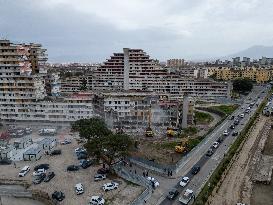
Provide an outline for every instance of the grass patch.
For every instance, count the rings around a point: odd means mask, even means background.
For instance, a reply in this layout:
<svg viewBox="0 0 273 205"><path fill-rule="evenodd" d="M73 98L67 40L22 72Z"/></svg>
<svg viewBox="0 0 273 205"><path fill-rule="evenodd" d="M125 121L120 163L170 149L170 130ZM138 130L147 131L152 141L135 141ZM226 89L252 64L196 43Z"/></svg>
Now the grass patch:
<svg viewBox="0 0 273 205"><path fill-rule="evenodd" d="M196 127L190 127L183 129L183 133L187 135L193 135L197 133L198 131Z"/></svg>
<svg viewBox="0 0 273 205"><path fill-rule="evenodd" d="M176 141L171 141L173 142L168 142L158 143L154 144L155 148L158 149L174 149L174 147L179 143Z"/></svg>
<svg viewBox="0 0 273 205"><path fill-rule="evenodd" d="M213 119L213 118L210 114L202 112L196 111L195 112L194 118L196 122L196 123L207 124L205 123L209 123L214 120Z"/></svg>
<svg viewBox="0 0 273 205"><path fill-rule="evenodd" d="M188 142L189 150L191 150L196 146L202 141L204 137L200 137L196 138L190 138Z"/></svg>
<svg viewBox="0 0 273 205"><path fill-rule="evenodd" d="M233 113L238 107L238 105L221 105L219 106L214 106L210 107L218 111L225 113L227 115L229 115Z"/></svg>

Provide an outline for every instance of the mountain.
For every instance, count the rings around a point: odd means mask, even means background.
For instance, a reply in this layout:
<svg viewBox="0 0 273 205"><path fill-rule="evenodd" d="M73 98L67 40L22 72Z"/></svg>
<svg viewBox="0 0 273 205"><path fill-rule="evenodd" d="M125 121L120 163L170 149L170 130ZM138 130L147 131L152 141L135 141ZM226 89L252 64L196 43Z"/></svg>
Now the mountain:
<svg viewBox="0 0 273 205"><path fill-rule="evenodd" d="M238 57L236 56L243 57L248 57L252 59L259 59L264 56L265 57L269 57L269 58L273 57L273 46L268 46L256 45L249 48L233 54L227 56L227 58Z"/></svg>

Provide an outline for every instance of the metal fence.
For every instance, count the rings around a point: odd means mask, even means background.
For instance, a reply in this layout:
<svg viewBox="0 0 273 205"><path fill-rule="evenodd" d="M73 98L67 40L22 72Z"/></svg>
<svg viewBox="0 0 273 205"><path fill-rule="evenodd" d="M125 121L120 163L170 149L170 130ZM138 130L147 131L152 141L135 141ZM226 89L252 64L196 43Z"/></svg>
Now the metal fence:
<svg viewBox="0 0 273 205"><path fill-rule="evenodd" d="M132 173L125 169L123 167L121 163L118 163L113 167L117 175L118 175L126 180L139 185L145 187L145 190L130 204L133 205L140 205L144 203L144 201L148 199L151 195L153 190L151 185L149 181L144 177L137 174Z"/></svg>

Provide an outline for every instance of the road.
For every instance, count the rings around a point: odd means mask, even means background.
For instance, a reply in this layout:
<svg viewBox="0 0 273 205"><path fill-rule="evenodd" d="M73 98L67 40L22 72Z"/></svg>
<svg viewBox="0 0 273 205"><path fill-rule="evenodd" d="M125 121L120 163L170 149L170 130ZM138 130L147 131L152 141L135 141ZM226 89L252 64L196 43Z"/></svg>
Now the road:
<svg viewBox="0 0 273 205"><path fill-rule="evenodd" d="M176 187L180 193L181 196L186 188L193 190L196 195L200 192L203 185L208 179L210 175L221 161L231 144L235 141L236 137L235 137L230 134L225 139L215 151L215 152L210 158L204 155L211 146L225 130L229 130L231 133L230 125L233 124L233 120L226 119L221 125L221 126L216 128L199 146L190 157L188 157L180 171L177 173L178 179L173 186L169 187L164 186L165 190L165 196L161 198L157 204L167 205L170 204L180 204L177 196L176 200L172 201L165 198L168 192L172 187ZM266 88L258 86L253 89L253 90L244 101L244 102L232 115L236 116L243 113L248 106L250 102L256 101L256 104L260 104L267 93L262 93ZM245 118L240 118L240 123L234 130L240 132L253 114L254 114L258 106L254 105L249 114L245 114ZM184 176L189 176L190 180L189 184L183 188L179 185L180 179ZM200 172L196 175L192 175L190 170L194 166L200 166L201 168ZM160 184L164 185L164 182Z"/></svg>

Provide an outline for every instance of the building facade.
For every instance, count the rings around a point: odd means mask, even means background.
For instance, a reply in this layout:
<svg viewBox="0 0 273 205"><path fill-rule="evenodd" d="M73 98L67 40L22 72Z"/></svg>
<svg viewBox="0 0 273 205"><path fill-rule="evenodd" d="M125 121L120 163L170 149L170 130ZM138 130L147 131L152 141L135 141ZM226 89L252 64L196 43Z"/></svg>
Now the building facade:
<svg viewBox="0 0 273 205"><path fill-rule="evenodd" d="M84 118L89 118L93 116L93 107L92 103L93 95L89 93L85 94L81 94L64 97L60 97L60 87L58 75L54 74L48 77L46 62L47 58L46 50L39 44L16 44L12 43L8 40L0 40L0 119L5 120L20 120L61 121L72 121ZM47 93L46 84L47 82L48 84L50 95Z"/></svg>

